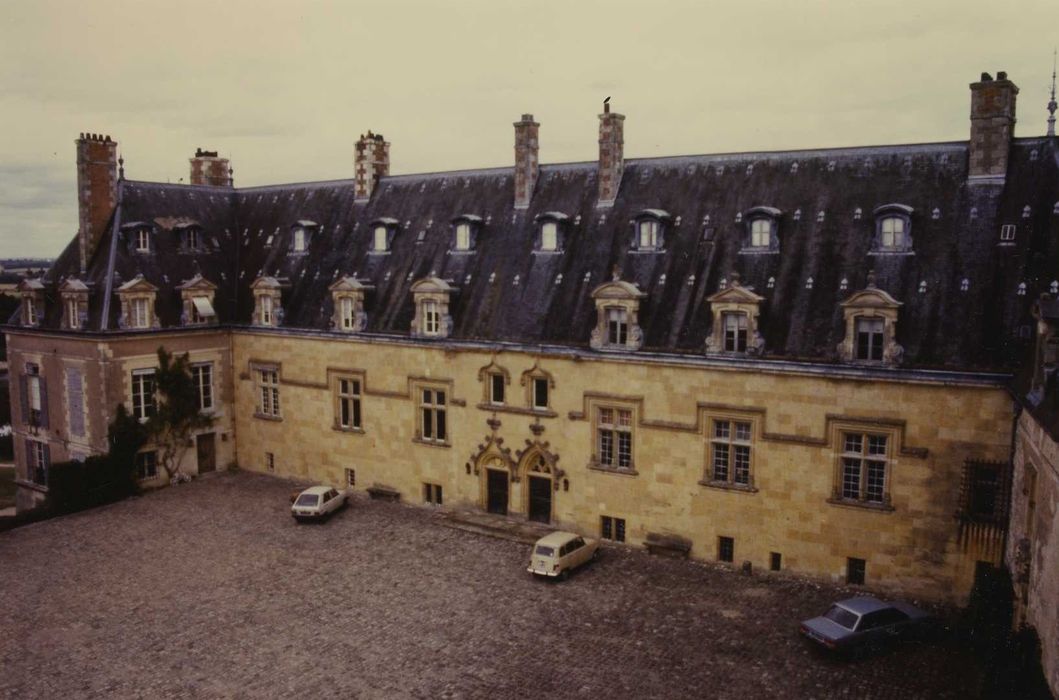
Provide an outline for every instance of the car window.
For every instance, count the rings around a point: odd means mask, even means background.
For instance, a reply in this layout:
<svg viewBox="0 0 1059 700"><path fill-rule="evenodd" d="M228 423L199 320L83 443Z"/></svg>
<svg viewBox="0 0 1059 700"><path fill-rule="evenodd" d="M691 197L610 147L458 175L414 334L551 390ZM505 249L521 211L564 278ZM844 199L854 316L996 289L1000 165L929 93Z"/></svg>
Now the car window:
<svg viewBox="0 0 1059 700"><path fill-rule="evenodd" d="M535 549L536 554L543 557L552 557L554 554L554 548L549 546L537 545Z"/></svg>
<svg viewBox="0 0 1059 700"><path fill-rule="evenodd" d="M298 498L295 505L305 507L316 506L319 502L319 497L314 494L301 494Z"/></svg>
<svg viewBox="0 0 1059 700"><path fill-rule="evenodd" d="M907 615L901 611L895 608L879 611L877 625L888 625L900 623L908 619Z"/></svg>
<svg viewBox="0 0 1059 700"><path fill-rule="evenodd" d="M578 549L584 545L584 540L580 537L576 539L571 543L571 551Z"/></svg>
<svg viewBox="0 0 1059 700"><path fill-rule="evenodd" d="M569 549L569 544L565 544L560 547L559 551L559 555L560 557L564 556L568 553Z"/></svg>
<svg viewBox="0 0 1059 700"><path fill-rule="evenodd" d="M846 609L836 605L826 612L823 617L847 629L851 630L855 629L858 621L858 616Z"/></svg>
<svg viewBox="0 0 1059 700"><path fill-rule="evenodd" d="M330 500L337 496L337 492L333 489L332 489L328 491L327 499Z"/></svg>

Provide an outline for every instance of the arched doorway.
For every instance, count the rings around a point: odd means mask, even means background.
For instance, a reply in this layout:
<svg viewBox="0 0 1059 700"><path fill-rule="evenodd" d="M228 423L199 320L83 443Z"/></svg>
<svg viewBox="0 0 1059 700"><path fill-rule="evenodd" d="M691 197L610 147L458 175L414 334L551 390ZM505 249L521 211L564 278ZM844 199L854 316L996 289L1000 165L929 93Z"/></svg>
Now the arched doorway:
<svg viewBox="0 0 1059 700"><path fill-rule="evenodd" d="M483 482L483 495L484 505L487 512L500 515L507 515L509 507L511 475L507 465L500 457L493 455L483 460L479 467Z"/></svg>
<svg viewBox="0 0 1059 700"><path fill-rule="evenodd" d="M552 519L552 496L554 489L552 468L545 456L540 451L534 450L524 457L521 470L526 479L526 512L528 520L545 523L550 523Z"/></svg>

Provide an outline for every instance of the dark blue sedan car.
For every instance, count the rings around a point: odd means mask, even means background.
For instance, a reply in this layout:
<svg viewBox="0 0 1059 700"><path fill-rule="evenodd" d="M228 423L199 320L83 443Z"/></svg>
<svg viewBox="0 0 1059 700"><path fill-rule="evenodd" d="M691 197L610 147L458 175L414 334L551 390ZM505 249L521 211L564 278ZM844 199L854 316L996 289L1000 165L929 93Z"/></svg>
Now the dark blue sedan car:
<svg viewBox="0 0 1059 700"><path fill-rule="evenodd" d="M910 604L897 601L887 603L871 596L861 596L837 602L822 616L801 622L800 632L808 639L836 652L852 652L899 637L924 631L933 620L930 614Z"/></svg>

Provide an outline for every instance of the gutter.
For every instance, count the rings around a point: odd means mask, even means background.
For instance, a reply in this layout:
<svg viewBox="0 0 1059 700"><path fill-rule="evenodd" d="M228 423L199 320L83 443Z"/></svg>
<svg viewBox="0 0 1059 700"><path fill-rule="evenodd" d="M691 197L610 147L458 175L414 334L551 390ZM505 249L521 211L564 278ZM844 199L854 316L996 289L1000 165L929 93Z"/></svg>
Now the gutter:
<svg viewBox="0 0 1059 700"><path fill-rule="evenodd" d="M100 331L108 331L110 307L113 290L113 276L116 259L122 209L124 180L119 180L117 187L117 202L114 215L111 244L109 252L105 293L100 324Z"/></svg>

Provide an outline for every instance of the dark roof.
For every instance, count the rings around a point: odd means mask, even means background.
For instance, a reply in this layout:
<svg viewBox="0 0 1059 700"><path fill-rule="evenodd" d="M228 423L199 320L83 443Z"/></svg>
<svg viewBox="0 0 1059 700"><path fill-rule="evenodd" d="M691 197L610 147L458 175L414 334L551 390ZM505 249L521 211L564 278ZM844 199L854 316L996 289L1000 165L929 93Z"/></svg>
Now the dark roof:
<svg viewBox="0 0 1059 700"><path fill-rule="evenodd" d="M284 326L328 330L332 313L329 285L341 275L354 275L375 287L367 296L368 333L408 335L413 312L409 288L418 279L436 275L457 287L451 306L454 338L586 346L596 317L590 291L611 277L613 267L647 294L639 311L646 349L702 354L711 320L706 300L732 272L764 298L761 321L766 357L831 361L844 332L840 302L864 285L874 268L878 286L902 302L897 339L905 348L905 366L996 370L1011 366L1026 343L1030 304L1059 271L1059 218L1052 213L1059 181L1054 142L1040 138L1015 140L1005 185L967 185L967 142L627 160L615 206L596 208L596 162L543 165L529 210L513 209L513 167L384 177L369 203L355 202L353 180L236 189L136 182L123 183L121 221L151 222L156 233L157 251L145 257L120 240L114 267L122 282L140 273L159 288L162 325L179 324L180 296L175 287L198 272L219 286L216 307L222 323L249 324L253 305L248 285L261 274L283 280ZM871 212L886 203L910 206L913 255L870 255L876 226ZM779 210L778 254L741 254L746 228L735 219L757 206ZM649 208L669 213L662 254L632 251L632 220ZM550 212L567 214L563 254L534 255L538 216ZM86 275L93 285L93 327L97 329L111 237L106 235ZM475 253L451 254L454 217L482 217ZM172 225L178 221L197 221L210 244L207 253L181 254ZM382 218L399 221L390 255L371 254L371 223ZM294 254L288 246L292 228L301 219L319 224L306 254ZM76 241L51 269L50 281L77 273ZM1019 227L1014 246L997 246L1001 223ZM119 303L111 303L109 327L115 329ZM44 323L58 325L58 309Z"/></svg>

